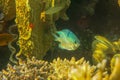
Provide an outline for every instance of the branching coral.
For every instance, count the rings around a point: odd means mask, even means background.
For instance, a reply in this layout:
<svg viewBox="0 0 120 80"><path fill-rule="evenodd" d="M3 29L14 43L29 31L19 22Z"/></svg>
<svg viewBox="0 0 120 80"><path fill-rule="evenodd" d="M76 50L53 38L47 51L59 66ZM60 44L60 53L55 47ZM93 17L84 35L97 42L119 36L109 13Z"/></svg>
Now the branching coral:
<svg viewBox="0 0 120 80"><path fill-rule="evenodd" d="M13 65L8 64L7 69L2 70L0 73L0 79L9 80L14 80L12 79L19 80L51 80L119 80L119 76L120 74L119 69L120 66L119 61L120 57L114 58L115 60L115 66L113 68L113 72L112 70L110 75L110 73L108 73L106 65L107 60L104 59L101 63L99 63L96 65L90 65L90 63L83 58L82 58L79 60L75 60L75 58L74 57L69 60L65 59L63 60L59 58L52 60L54 61L50 63L46 62L48 61L38 60L33 57L32 59L28 59L25 61L19 59L19 64L17 65L11 66Z"/></svg>
<svg viewBox="0 0 120 80"><path fill-rule="evenodd" d="M51 74L48 79L50 80L54 80L54 79L58 80L62 79L60 80L65 79L69 78L68 75L69 71L70 73L70 68L73 66L76 66L74 65L75 63L75 58L72 58L71 61L70 61L66 59L62 60L59 58L58 58L52 62L51 65L53 67L53 71L51 71ZM82 59L78 62L82 63L83 60ZM70 66L71 64L71 67ZM61 74L61 75L60 76L60 74Z"/></svg>
<svg viewBox="0 0 120 80"><path fill-rule="evenodd" d="M51 67L53 67L53 69L51 75L49 75L48 79L51 80L101 80L105 79L103 80L108 80L108 77L109 73L108 75L106 69L105 71L106 65L106 60L104 60L96 66L94 65L91 66L89 63L89 61L87 61L83 58L79 59L81 60L76 61L75 58L72 58L70 61L65 59L63 60L62 60L59 58L56 59L58 60L54 60L52 64L51 62Z"/></svg>
<svg viewBox="0 0 120 80"><path fill-rule="evenodd" d="M0 74L0 79L5 80L46 80L48 76L48 73L50 69L48 65L49 65L48 62L44 61L37 60L34 58L33 57L30 61L28 58L27 62L25 61L23 61L19 60L19 65L15 65L13 66L9 64L8 65L6 70L2 70L2 72Z"/></svg>
<svg viewBox="0 0 120 80"><path fill-rule="evenodd" d="M79 59L81 60L76 61L74 57L70 60L70 61L66 59L62 60L59 58L56 59L58 60L54 60L52 64L51 62L51 67L53 67L53 69L52 73L49 77L48 76L49 80L72 80L70 79L75 80L81 80L79 79L83 80L88 79L89 80L93 71L94 71L95 67L94 66L90 66L88 61L87 63L84 59L84 58Z"/></svg>

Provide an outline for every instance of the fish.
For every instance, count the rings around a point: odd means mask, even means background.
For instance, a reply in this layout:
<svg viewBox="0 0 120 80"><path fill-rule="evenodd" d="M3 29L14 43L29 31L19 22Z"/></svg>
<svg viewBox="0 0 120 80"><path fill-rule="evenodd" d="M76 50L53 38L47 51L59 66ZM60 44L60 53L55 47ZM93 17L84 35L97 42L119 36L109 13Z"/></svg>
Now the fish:
<svg viewBox="0 0 120 80"><path fill-rule="evenodd" d="M69 51L74 50L76 50L80 45L80 41L77 37L71 30L67 29L62 29L64 30L56 31L55 35L54 33L53 35L55 39L55 41L58 41L59 42L59 46L58 44L59 48L67 50L71 50Z"/></svg>
<svg viewBox="0 0 120 80"><path fill-rule="evenodd" d="M12 41L14 38L14 36L10 34L6 33L1 33L0 36L0 46L4 46L8 45L8 43Z"/></svg>

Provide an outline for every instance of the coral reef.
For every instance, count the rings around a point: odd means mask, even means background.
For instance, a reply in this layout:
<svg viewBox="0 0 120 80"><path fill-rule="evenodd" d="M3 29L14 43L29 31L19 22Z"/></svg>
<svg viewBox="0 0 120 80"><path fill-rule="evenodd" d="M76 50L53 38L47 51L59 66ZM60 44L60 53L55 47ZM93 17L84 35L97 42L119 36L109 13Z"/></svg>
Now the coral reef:
<svg viewBox="0 0 120 80"><path fill-rule="evenodd" d="M79 79L84 80L88 79L89 80L91 75L94 71L95 67L94 66L90 66L89 62L88 62L84 60L86 59L82 58L79 60L77 62L73 56L70 61L66 59L62 60L59 58L58 58L51 63L51 67L53 67L53 69L51 75L49 75L48 79L51 80L72 80L70 79L75 80L81 80Z"/></svg>
<svg viewBox="0 0 120 80"><path fill-rule="evenodd" d="M13 66L9 64L7 65L7 69L6 70L2 70L2 72L0 74L0 79L5 80L22 80L20 79L25 80L46 80L49 74L50 69L49 66L48 62L44 61L37 60L34 58L30 59L27 59L27 61L23 61L19 60L19 65L15 65Z"/></svg>
<svg viewBox="0 0 120 80"><path fill-rule="evenodd" d="M93 58L93 64L92 64L88 61L87 60L91 55L89 51L84 53L80 52L80 54L75 54L79 57L84 57L77 60L76 61L77 57L73 57L69 60L65 58L66 59L59 58L55 59L51 62L49 62L42 60L37 60L39 59L43 59L43 58L48 50L53 46L53 37L54 36L50 35L56 31L55 22L56 21L60 18L64 20L68 20L69 18L66 13L66 11L69 7L71 3L72 0L19 0L0 0L0 26L1 32L3 31L4 21L8 21L13 19L16 16L15 20L17 25L13 25L8 28L9 34L13 36L16 37L4 45L7 45L8 43L8 47L11 52L11 54L9 60L14 63L17 63L13 65L9 63L8 62L7 68L0 71L0 79L5 80L59 80L119 80L120 72L120 39L118 39L118 35L117 34L117 39L109 39L99 35L94 34L94 40L92 44ZM106 33L105 31L103 34L107 33L108 30L109 32L109 26L112 30L111 25L112 19L119 17L116 13L120 14L119 7L120 3L119 0L118 1L117 3L113 0L78 0L78 1L81 5L76 5L76 7L80 7L80 12L77 13L80 14L76 16L78 20L73 19L72 21L76 21L80 22L80 23L80 26L77 27L88 25L87 19L88 15L89 17L93 16L97 16L101 17L102 16L106 18L103 18L100 20L105 19L107 23ZM103 4L107 5L107 9L109 6L112 9L108 9L104 13L101 8L101 3L103 6ZM18 42L17 42L20 48L19 52L16 51L16 46L15 48L13 44L17 39L18 37ZM91 33L92 34L87 34L91 37L93 32L86 27L84 30L86 30L83 34L83 32L81 32L84 36L85 37L87 30ZM13 32L12 33L13 27L17 27L18 28L19 36ZM104 29L100 27L98 25L96 29L96 25L94 25L95 27L93 27L95 31L98 29L100 32ZM119 25L118 27L114 29L118 34L119 32ZM70 58L71 56L69 55L76 52L70 52L66 51L66 53L70 53L71 54L67 54ZM81 40L84 44L88 45L86 40ZM91 45L89 37L87 36L88 41L91 47ZM62 56L66 56L65 52L64 50ZM15 55L17 56L15 56L18 61L15 61L14 56ZM2 37L0 35L0 38L4 37L7 38L3 34ZM56 53L59 57L61 56L54 51L54 53ZM80 33L79 29L84 29L82 28L77 28ZM82 26L81 23L82 24L80 21L83 21L83 24ZM99 11L97 13L97 9L100 9ZM115 12L112 10L116 8ZM0 61L0 65L2 65L2 62ZM120 19L117 20L117 24L119 20ZM113 5L113 3L116 3L116 4ZM53 58L55 57L51 55ZM77 4L76 2L73 3ZM100 22L102 21L97 20ZM95 21L94 18L93 21ZM0 43L3 44L3 42ZM99 6L100 8L97 7ZM10 39L5 39L8 40ZM84 46L83 44L82 47Z"/></svg>
<svg viewBox="0 0 120 80"><path fill-rule="evenodd" d="M108 59L111 60L108 58L113 57L111 56L115 54L115 48L111 42L104 37L100 36L95 36L95 39L92 44L93 54L94 63L98 62L96 63L98 63L102 61L104 59Z"/></svg>
<svg viewBox="0 0 120 80"><path fill-rule="evenodd" d="M113 69L113 68L115 65L115 61L118 56L119 59L120 55L120 52L119 54L120 50L120 40L118 40L111 42L104 37L102 36L95 36L95 39L92 44L93 52L93 56L92 54L93 58L93 63L95 64L99 63L105 59L107 60L107 64L108 66L106 67L110 68L110 66L112 71Z"/></svg>
<svg viewBox="0 0 120 80"><path fill-rule="evenodd" d="M120 64L120 57L113 58L115 59L115 65L112 70L110 74L107 70L106 64L107 60L104 59L104 60L96 65L90 65L89 61L87 61L83 58L79 59L80 60L75 60L75 58L73 57L69 60L65 59L63 60L59 58L52 60L54 61L50 63L46 62L48 61L38 60L34 57L32 59L28 59L25 61L19 59L19 64L15 65L11 66L13 65L8 64L6 69L3 69L0 73L0 79L5 80L14 80L12 79L19 80L51 80L119 80L119 76L120 74L119 70Z"/></svg>

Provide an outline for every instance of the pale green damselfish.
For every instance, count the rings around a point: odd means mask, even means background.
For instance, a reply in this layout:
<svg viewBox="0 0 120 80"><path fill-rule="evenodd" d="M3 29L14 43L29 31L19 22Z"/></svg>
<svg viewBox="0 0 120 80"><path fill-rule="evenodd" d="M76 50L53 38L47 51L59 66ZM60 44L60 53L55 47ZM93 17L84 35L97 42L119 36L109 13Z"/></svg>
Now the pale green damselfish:
<svg viewBox="0 0 120 80"><path fill-rule="evenodd" d="M64 29L60 31L55 32L57 33L52 35L55 37L55 41L61 42L59 44L59 48L69 50L76 50L80 45L80 41L77 37L71 30L67 29Z"/></svg>

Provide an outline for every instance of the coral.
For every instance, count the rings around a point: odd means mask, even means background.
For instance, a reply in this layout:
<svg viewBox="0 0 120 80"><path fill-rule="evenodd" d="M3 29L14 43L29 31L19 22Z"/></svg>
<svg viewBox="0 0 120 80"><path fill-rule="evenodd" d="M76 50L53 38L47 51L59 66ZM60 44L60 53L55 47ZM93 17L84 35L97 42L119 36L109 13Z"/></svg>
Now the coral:
<svg viewBox="0 0 120 80"><path fill-rule="evenodd" d="M27 61L23 61L19 60L19 64L17 65L11 66L13 65L8 64L7 67L7 69L6 70L2 70L2 72L0 74L0 79L9 80L46 80L49 74L48 73L50 69L48 65L49 65L48 62L39 60L37 60L33 57L32 59L27 59Z"/></svg>
<svg viewBox="0 0 120 80"><path fill-rule="evenodd" d="M94 66L90 66L89 63L90 62L85 61L84 58L82 58L79 60L77 62L73 56L70 61L66 59L62 60L59 58L58 57L56 61L55 59L51 64L51 67L53 67L53 71L50 72L52 72L50 76L47 78L50 80L83 80L88 79L89 80L92 73L94 72L95 68Z"/></svg>
<svg viewBox="0 0 120 80"><path fill-rule="evenodd" d="M116 58L120 58L120 54L115 54L112 58L110 63L111 69L112 72L114 67L115 67L116 63L115 60L116 62Z"/></svg>
<svg viewBox="0 0 120 80"><path fill-rule="evenodd" d="M120 73L120 55L117 57L113 59L115 59L114 64L113 70L110 76L109 80L119 80L120 78L119 79Z"/></svg>
<svg viewBox="0 0 120 80"><path fill-rule="evenodd" d="M111 59L114 55L114 54L118 53L118 46L117 48L118 44L117 43L119 42L111 42L104 37L102 36L95 36L95 39L92 44L93 53L93 57L94 63L98 63L102 61L103 59L107 59L109 62ZM116 44L116 45L115 46L115 44Z"/></svg>
<svg viewBox="0 0 120 80"><path fill-rule="evenodd" d="M63 20L67 20L69 19L67 15L66 16L66 11L68 8L71 2L70 0L14 0L1 0L0 3L0 10L3 10L2 11L8 19L5 18L6 21L13 18L14 17L10 18L11 16L9 14L10 10L15 10L15 9L8 5L14 4L13 5L12 7L16 5L16 21L15 19L18 29L19 33L19 37L18 44L20 48L20 50L16 55L17 60L18 58L18 63L14 62L13 55L15 55L16 51L15 47L12 44L17 37L11 42L8 45L9 48L12 54L10 57L10 61L11 61L17 64L14 65L8 64L6 69L3 69L0 73L0 79L5 80L57 80L119 80L120 72L120 43L120 39L117 41L110 41L106 38L102 36L95 36L95 39L92 44L93 52L93 63L95 63L96 64L91 64L83 58L76 60L74 57L70 59L72 60L63 59L63 60L59 58L52 60L54 61L49 63L49 62L41 60L36 60L38 59L42 59L48 50L51 48L52 44L53 38L51 34L53 32L56 30L55 25L55 21L62 17ZM87 0L80 0L84 2L87 7L85 7L85 14L80 14L81 18L83 16L87 17L88 15L91 16L96 13L94 11L97 2L99 1L100 3L100 0L90 0L90 4L86 5ZM4 17L2 14L0 17L0 24ZM24 55L26 59L22 60L21 58L20 58L22 54L22 58L24 58L23 55ZM12 33L10 34L16 36L10 31L8 32ZM9 30L11 30L11 26ZM31 56L35 56L35 58L33 57ZM7 17L9 15L10 17ZM104 1L107 2L106 0Z"/></svg>
<svg viewBox="0 0 120 80"><path fill-rule="evenodd" d="M18 43L20 47L20 51L16 54L16 58L17 57L24 53L24 55L28 56L28 53L30 55L31 48L32 50L33 48L33 42L30 40L31 34L32 29L28 26L30 26L30 10L31 10L28 3L28 0L21 1L17 0L16 1L16 20L15 20L18 27L19 35L19 39Z"/></svg>
<svg viewBox="0 0 120 80"><path fill-rule="evenodd" d="M114 46L116 54L117 53L119 53L120 51L120 39L117 40L113 42L112 42Z"/></svg>
<svg viewBox="0 0 120 80"><path fill-rule="evenodd" d="M120 7L120 0L118 0L118 4Z"/></svg>
<svg viewBox="0 0 120 80"><path fill-rule="evenodd" d="M84 58L78 59L80 60L75 60L75 58L73 57L69 60L65 59L63 60L59 58L52 60L54 61L49 63L49 62L41 60L37 60L34 56L32 59L23 60L19 59L19 63L16 65L11 66L13 65L8 64L6 69L3 69L0 73L0 79L9 80L14 80L12 79L19 80L51 80L119 80L120 70L119 71L120 63L119 65L120 59L120 57L115 57L115 66L113 66L113 70L109 73L106 66L107 60L105 59L96 65L91 65L88 60L87 62Z"/></svg>
<svg viewBox="0 0 120 80"><path fill-rule="evenodd" d="M120 39L117 41L118 40L111 42L104 37L100 36L95 36L95 39L92 44L93 52L93 63L95 64L100 62L105 59L107 60L107 65L108 63L107 67L111 69L112 72L114 67L115 67L116 61L115 63L116 59L116 58L120 58Z"/></svg>

